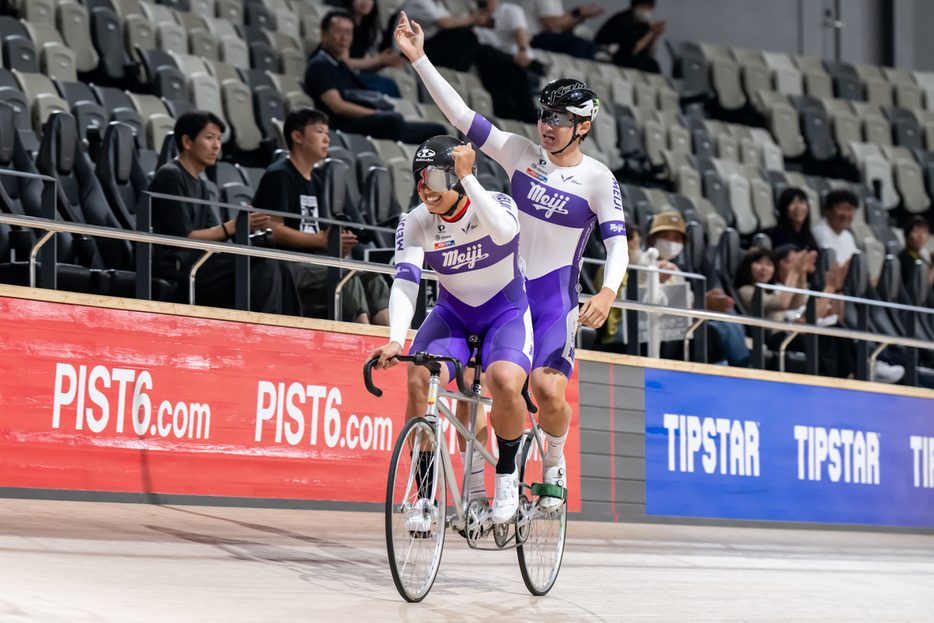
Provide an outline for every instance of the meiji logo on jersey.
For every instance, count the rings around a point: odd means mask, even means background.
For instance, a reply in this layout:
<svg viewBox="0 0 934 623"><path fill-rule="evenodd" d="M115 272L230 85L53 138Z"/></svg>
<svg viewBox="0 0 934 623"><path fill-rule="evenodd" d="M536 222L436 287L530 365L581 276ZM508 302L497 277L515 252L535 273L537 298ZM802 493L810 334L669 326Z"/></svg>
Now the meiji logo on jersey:
<svg viewBox="0 0 934 623"><path fill-rule="evenodd" d="M443 267L448 268L458 269L462 268L473 269L477 262L487 259L490 254L483 252L481 244L468 247L464 252L459 252L455 250L448 251L443 253Z"/></svg>
<svg viewBox="0 0 934 623"><path fill-rule="evenodd" d="M440 249L445 248L451 246L455 244L455 240L445 240L447 241L434 242L434 249Z"/></svg>
<svg viewBox="0 0 934 623"><path fill-rule="evenodd" d="M545 218L549 218L555 213L567 215L569 211L563 207L569 202L569 196L556 193L552 195L548 193L546 187L533 183L528 194L527 198L535 204L536 210L545 210Z"/></svg>
<svg viewBox="0 0 934 623"><path fill-rule="evenodd" d="M614 208L618 210L622 210L622 203L621 196L618 184L615 179L612 182Z"/></svg>
<svg viewBox="0 0 934 623"><path fill-rule="evenodd" d="M542 182L547 182L547 177L535 171L529 167L527 170L527 174L536 179Z"/></svg>
<svg viewBox="0 0 934 623"><path fill-rule="evenodd" d="M611 224L609 228L610 232L615 233L622 234L626 234L625 224L619 223Z"/></svg>

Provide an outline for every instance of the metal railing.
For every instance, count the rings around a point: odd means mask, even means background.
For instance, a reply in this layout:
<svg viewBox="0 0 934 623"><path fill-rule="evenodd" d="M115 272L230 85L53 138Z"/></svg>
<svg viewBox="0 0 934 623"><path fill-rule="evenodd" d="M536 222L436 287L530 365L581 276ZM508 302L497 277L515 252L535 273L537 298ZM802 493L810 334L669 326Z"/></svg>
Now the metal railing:
<svg viewBox="0 0 934 623"><path fill-rule="evenodd" d="M817 335L856 340L861 343L876 343L882 346L897 345L911 349L934 350L934 343L916 338L903 337L835 327L824 327L813 325L792 325L787 322L770 320L756 317L727 314L707 310L676 308L655 305L634 301L617 299L612 302L611 306L625 311L655 313L694 318L695 322L693 326L709 321L730 322L758 329L785 332L792 330L805 334ZM590 300L591 295L581 295L581 301ZM855 299L859 302L872 303L876 301ZM685 349L687 349L686 343L690 336L685 336ZM915 378L910 384L916 384ZM765 367L760 363L759 368ZM908 372L906 365L906 377Z"/></svg>
<svg viewBox="0 0 934 623"><path fill-rule="evenodd" d="M704 309L707 279L705 275L678 270L664 269L654 266L644 266L630 263L627 270L635 272L638 278L638 273L661 274L683 277L690 283L694 301L694 309ZM706 364L708 337L704 321L697 321L688 328L684 340L684 360L690 359L690 344L694 345L693 360ZM627 343L627 354L636 356L640 355L639 328L639 312L644 310L629 309L625 315L625 324L628 338ZM628 279L625 286L627 300L638 301L639 279ZM605 261L582 257L582 263L603 266ZM653 314L649 318L657 320L662 314ZM599 286L593 284L598 291Z"/></svg>
<svg viewBox="0 0 934 623"><path fill-rule="evenodd" d="M394 267L354 260L226 242L202 241L188 238L54 220L36 217L0 214L0 223L47 231L42 240L48 240L56 231L132 241L144 245L158 244L215 253L227 253L246 258L253 257L325 266L339 270L343 269L391 275L395 273ZM677 308L617 299L610 305L633 315L638 323L638 312L694 318L694 322L684 340L686 352L693 334L709 320L734 323L760 330L787 331L816 336L821 335L858 341L868 354L868 344L877 344L871 362L886 345L898 345L911 349L934 350L934 343L912 337L901 337L836 327L823 327L810 324L798 325L749 316L734 315L700 309ZM934 310L872 300L757 283L759 294L764 289L804 293L810 296L809 303L823 297L837 299L856 304L863 310L873 306L914 313L934 314ZM683 273L648 267L630 266L631 270L657 271L683 275ZM242 206L198 201L196 202L229 207L246 212L254 209ZM30 274L35 275L37 255L34 249L29 262ZM430 270L424 270L421 275L427 279L437 281L437 274ZM323 222L341 227L346 222L327 219L318 219ZM634 347L638 356L638 339L629 339L630 350ZM859 315L868 327L868 312ZM700 296L695 295L695 303L703 301L703 287ZM637 280L631 279L628 288L637 287ZM590 299L591 295L580 295L581 302ZM293 213L278 213L291 218L297 218ZM916 383L916 378L905 378L911 385ZM149 266L144 280L149 282ZM138 283L143 280L137 272Z"/></svg>
<svg viewBox="0 0 934 623"><path fill-rule="evenodd" d="M254 257L316 265L352 271L360 271L391 275L395 273L394 267L348 259L261 247L226 242L204 241L161 234L137 232L122 229L45 219L36 217L0 214L0 223L44 230L48 233L40 239L46 240L57 232L65 232L125 240L145 244L157 244L204 251L206 255L200 259L215 253L226 253L244 257ZM36 274L36 253L30 254L29 269L31 276ZM428 280L437 280L436 272L429 270L424 270L421 275ZM137 271L137 280L142 280L141 274ZM341 225L344 221L333 221L334 224ZM34 282L29 285L35 287Z"/></svg>
<svg viewBox="0 0 934 623"><path fill-rule="evenodd" d="M394 230L383 227L328 218L258 208L236 204L144 191L149 200L141 203L136 219L137 231L141 233L149 233L151 229L152 199L159 199L234 211L238 214L234 236L234 243L249 246L248 214L255 212L292 220L312 221L329 227L327 252L330 257L339 259L341 252L341 230L349 226L356 230L365 230L393 234ZM340 269L350 267L343 264L337 265L326 262L311 262L307 260L303 263L322 265L329 268L325 284L326 291L334 292L333 304L327 306L327 316L332 319L340 319L342 290L347 281L356 274L355 269L341 278ZM249 309L250 278L248 256L235 262L234 276L235 286L235 306L239 309ZM137 249L137 274L143 273L143 278L137 279L137 297L147 299L151 298L151 248L149 244L142 244ZM189 303L195 303L195 281L198 270L209 257L217 251L205 249L205 253L194 264L189 275ZM318 258L326 257L311 255Z"/></svg>
<svg viewBox="0 0 934 623"><path fill-rule="evenodd" d="M763 291L783 292L793 294L802 294L807 296L805 317L807 324L787 323L786 335L779 346L780 370L784 368L786 349L798 335L810 332L802 331L800 327L816 324L818 319L816 303L819 299L836 300L856 306L857 314L857 331L864 333L869 332L870 321L869 312L870 308L903 312L934 317L934 309L927 308L791 287L775 284L755 283L756 288L753 299L753 313L761 317L763 313ZM856 378L873 380L875 363L882 350L892 343L881 340L882 334L870 333L875 337L870 341L859 339L857 346L857 362ZM917 383L918 358L916 349L912 348L906 354L906 381L913 385ZM817 345L812 339L805 343L809 373L817 374ZM756 329L753 333L753 356L761 365L764 349L764 332ZM905 339L915 339L916 326L913 321L905 328L909 334ZM920 348L934 349L934 343L922 342L928 346ZM871 343L877 343L871 354L867 351Z"/></svg>

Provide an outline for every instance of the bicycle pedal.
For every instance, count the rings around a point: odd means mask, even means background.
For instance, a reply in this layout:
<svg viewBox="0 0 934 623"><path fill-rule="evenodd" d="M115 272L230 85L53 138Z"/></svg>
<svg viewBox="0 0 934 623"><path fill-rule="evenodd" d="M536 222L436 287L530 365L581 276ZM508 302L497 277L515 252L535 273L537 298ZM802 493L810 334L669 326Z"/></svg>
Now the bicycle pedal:
<svg viewBox="0 0 934 623"><path fill-rule="evenodd" d="M567 501L567 489L558 485L542 483L534 483L531 487L531 492L533 496L542 497L552 497Z"/></svg>

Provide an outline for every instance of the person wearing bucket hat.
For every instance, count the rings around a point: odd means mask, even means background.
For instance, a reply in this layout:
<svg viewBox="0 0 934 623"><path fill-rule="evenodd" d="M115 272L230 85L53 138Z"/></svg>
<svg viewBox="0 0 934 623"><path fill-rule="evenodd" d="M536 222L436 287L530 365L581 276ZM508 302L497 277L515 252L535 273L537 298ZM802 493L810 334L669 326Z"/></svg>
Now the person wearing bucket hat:
<svg viewBox="0 0 934 623"><path fill-rule="evenodd" d="M669 263L681 253L687 240L685 223L681 215L676 212L662 212L653 219L652 226L646 239L647 246L656 248L659 253L659 258Z"/></svg>
<svg viewBox="0 0 934 623"><path fill-rule="evenodd" d="M647 249L656 249L658 258L658 267L666 270L677 271L683 270L674 261L681 255L687 241L686 226L682 215L675 211L667 210L655 215L646 241ZM742 327L734 323L711 320L708 324L716 338L711 340L708 354L713 362L724 361L730 366L749 367L751 360L751 355L745 343L745 333ZM723 292L722 288L718 287L709 290L705 293L704 308L721 313L734 313L735 300ZM685 282L685 276L659 273L659 283L676 284ZM648 273L642 272L640 276L640 285L645 285ZM650 257L654 254L643 254Z"/></svg>
<svg viewBox="0 0 934 623"><path fill-rule="evenodd" d="M538 119L539 144L516 134L502 131L471 109L425 56L423 29L401 12L394 39L425 84L427 90L449 121L506 170L511 182L511 193L517 204L522 231L519 252L525 264L525 275L533 326L534 350L530 387L540 410L540 424L545 434L547 448L543 459L545 483L566 486L567 480L563 450L571 422L571 408L564 395L574 366L574 341L578 324L597 328L603 325L629 263L621 194L616 179L605 165L581 153L580 144L589 136L600 103L596 93L580 80L566 78L550 82L541 92ZM585 244L593 227L598 226L607 251L603 289L578 308L579 269Z"/></svg>

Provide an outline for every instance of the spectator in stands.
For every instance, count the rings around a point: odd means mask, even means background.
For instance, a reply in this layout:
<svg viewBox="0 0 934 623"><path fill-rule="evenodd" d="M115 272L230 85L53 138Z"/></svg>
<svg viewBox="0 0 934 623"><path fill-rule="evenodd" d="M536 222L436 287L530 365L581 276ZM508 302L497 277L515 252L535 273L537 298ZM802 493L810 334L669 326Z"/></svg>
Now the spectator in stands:
<svg viewBox="0 0 934 623"><path fill-rule="evenodd" d="M812 234L810 220L810 208L807 194L799 188L789 187L784 190L779 198L777 209L778 213L778 220L775 226L765 231L766 235L771 239L773 248L792 243L798 250L808 250L815 251L819 249L817 242Z"/></svg>
<svg viewBox="0 0 934 623"><path fill-rule="evenodd" d="M934 264L932 260L930 251L927 247L930 234L930 226L927 220L921 215L914 215L906 223L903 228L907 247L898 256L900 263L903 283L908 283L916 262L921 261L930 283L934 286Z"/></svg>
<svg viewBox="0 0 934 623"><path fill-rule="evenodd" d="M329 228L322 230L317 223L319 182L313 171L314 166L326 157L329 144L328 117L323 113L309 107L289 112L284 122L283 133L290 154L269 166L260 181L253 200L254 205L273 211L294 213L306 218L285 220L280 216L270 216L269 226L278 245L287 249L317 254L327 254ZM344 284L342 291L342 305L345 319L360 323L388 325L389 286L383 277L375 272L359 276L354 276ZM305 315L309 316L334 296L325 290L328 267L312 264L290 263L291 274L297 286ZM357 243L357 237L344 229L341 233L341 256L347 256Z"/></svg>
<svg viewBox="0 0 934 623"><path fill-rule="evenodd" d="M310 59L305 73L304 88L314 100L317 108L328 114L331 126L346 132L364 134L372 137L419 144L432 136L445 133L445 126L435 123L407 121L399 113L389 109L391 105L380 93L366 90L363 83L346 63L353 35L353 19L346 11L338 9L327 13L321 23L321 44L316 52Z"/></svg>
<svg viewBox="0 0 934 623"><path fill-rule="evenodd" d="M735 284L742 305L750 314L754 313L753 299L757 283L771 284L776 283L776 276L775 264L784 262L780 283L789 287L806 288L807 284L805 267L807 254L816 252L802 251L789 244L778 247L773 257L773 252L765 247L753 247L745 255L737 271ZM799 320L803 316L801 308L806 304L808 295L803 293L779 292L764 290L762 294L763 316L773 321ZM786 314L790 309L791 315Z"/></svg>
<svg viewBox="0 0 934 623"><path fill-rule="evenodd" d="M658 39L665 32L665 21L650 22L655 4L655 0L632 0L630 8L611 17L604 23L594 38L595 43L605 46L612 57L614 63L624 67L629 67L652 73L661 73L659 65L655 58L655 50Z"/></svg>
<svg viewBox="0 0 934 623"><path fill-rule="evenodd" d="M574 28L590 18L602 15L606 10L593 3L579 6L569 11L565 11L561 0L524 0L523 4L528 20L532 46L550 51L568 54L580 58L593 59L599 48L594 41L577 36L573 32Z"/></svg>
<svg viewBox="0 0 934 623"><path fill-rule="evenodd" d="M831 248L835 254L835 261L848 267L852 254L857 251L854 235L848 230L852 224L859 201L855 194L847 190L835 190L827 194L824 201L824 219L813 229L813 235L820 248Z"/></svg>
<svg viewBox="0 0 934 623"><path fill-rule="evenodd" d="M664 270L679 271L684 270L673 261L681 255L687 240L685 223L679 212L667 211L658 214L653 218L652 226L646 240L646 253L642 253L640 263L647 266L654 265ZM714 361L725 361L731 366L746 367L750 366L751 356L745 341L745 334L741 325L729 322L712 321L708 323L715 336L711 343ZM736 302L723 292L722 288L713 288L705 293L705 309L723 313L731 313ZM659 282L665 284L686 283L684 276L659 273ZM643 270L640 274L640 286L647 284L649 274Z"/></svg>
<svg viewBox="0 0 934 623"><path fill-rule="evenodd" d="M807 266L813 262L814 251L797 250L793 244L785 244L772 251L761 247L754 247L748 251L737 272L736 284L742 304L751 312L756 283L775 283L792 288L807 290ZM818 336L819 371L821 375L842 378L853 378L856 367L856 348L853 340L822 336ZM804 323L806 305L810 295L798 292L762 291L763 315L770 320ZM844 312L844 302L820 296L815 303L818 326L836 325ZM905 373L904 367L877 360L874 367L875 380L886 383L897 383ZM846 273L844 266L838 263L826 271L824 293L840 292ZM778 350L787 333L783 332L771 332L765 340L771 350ZM797 336L788 347L794 350L803 350L803 336Z"/></svg>
<svg viewBox="0 0 934 623"><path fill-rule="evenodd" d="M490 11L479 7L467 15L453 16L441 0L407 0L401 9L408 15L410 20L420 24L425 35L425 51L432 58L435 65L449 68L463 72L469 71L475 60L479 43L473 27L483 25L491 25Z"/></svg>
<svg viewBox="0 0 934 623"><path fill-rule="evenodd" d="M179 155L156 171L149 187L149 192L207 201L209 197L206 181L201 177L206 168L215 164L220 153L225 123L212 112L194 111L179 115L174 127L174 139ZM236 219L221 223L214 206L157 198L152 198L152 229L154 233L174 235L198 240L223 242L231 239L235 233ZM259 258L250 258L251 289L250 310L262 312L300 315L300 307L291 274L280 262ZM196 304L230 308L234 306L234 255L219 253L210 256L197 272L195 284ZM187 284L192 265L202 256L202 251L158 245L154 247L153 272L155 276ZM265 229L271 224L269 215L252 212L248 215L250 232Z"/></svg>
<svg viewBox="0 0 934 623"><path fill-rule="evenodd" d="M537 112L530 89L537 92L540 78L545 72L541 63L534 58L534 54L530 46L527 21L524 13L518 5L498 0L478 0L478 7L488 10L491 20L477 27L476 32L480 45L477 52L476 63L478 72L486 90L490 92L496 116L505 119L515 119L527 123L537 123ZM530 88L522 88L528 84Z"/></svg>
<svg viewBox="0 0 934 623"><path fill-rule="evenodd" d="M358 77L367 89L375 90L397 98L401 96L397 84L391 78L377 74L379 70L388 67L401 67L407 64L407 60L398 51L383 45L383 33L378 21L378 9L376 0L344 0L342 6L351 15L354 22L353 37L346 62L350 68L358 72Z"/></svg>

